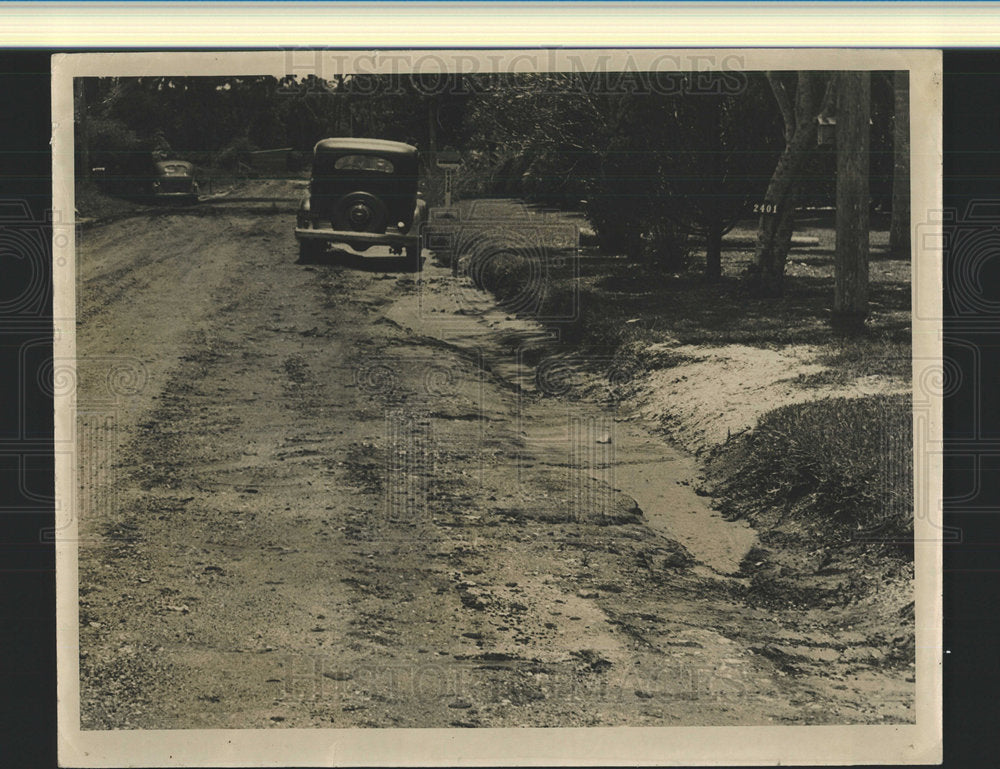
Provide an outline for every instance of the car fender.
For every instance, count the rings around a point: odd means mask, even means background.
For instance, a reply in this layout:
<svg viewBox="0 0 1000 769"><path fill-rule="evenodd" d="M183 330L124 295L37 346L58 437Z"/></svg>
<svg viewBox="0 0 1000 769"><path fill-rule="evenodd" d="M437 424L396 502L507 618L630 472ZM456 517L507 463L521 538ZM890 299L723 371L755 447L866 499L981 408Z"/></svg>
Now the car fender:
<svg viewBox="0 0 1000 769"><path fill-rule="evenodd" d="M310 226L310 217L311 207L310 196L306 195L300 202L296 218L296 227L306 227Z"/></svg>

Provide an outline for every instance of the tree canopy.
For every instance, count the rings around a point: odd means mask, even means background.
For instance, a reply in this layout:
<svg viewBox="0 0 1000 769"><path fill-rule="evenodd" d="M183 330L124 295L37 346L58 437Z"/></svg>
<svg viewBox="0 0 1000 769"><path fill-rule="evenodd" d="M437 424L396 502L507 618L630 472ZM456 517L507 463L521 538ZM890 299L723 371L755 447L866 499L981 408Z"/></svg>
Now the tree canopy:
<svg viewBox="0 0 1000 769"><path fill-rule="evenodd" d="M457 189L467 195L510 195L583 211L604 251L661 262L670 267L683 266L694 242L705 247L707 275L719 277L721 238L738 219L751 215L752 204L772 199L791 215L800 193L832 195L833 162L815 151L815 119L829 101L822 73L675 72L558 72L497 75L339 75L326 80L313 76L88 78L85 82L86 144L93 165L143 153L172 154L205 166L233 166L242 152L287 146L305 156L317 140L330 136L369 136L415 143L434 173L433 154L442 147L460 148L464 162ZM874 115L873 154L884 159L891 139L892 87L876 82ZM790 221L780 221L772 231L764 227L757 262L771 272L784 270L780 249L790 236Z"/></svg>

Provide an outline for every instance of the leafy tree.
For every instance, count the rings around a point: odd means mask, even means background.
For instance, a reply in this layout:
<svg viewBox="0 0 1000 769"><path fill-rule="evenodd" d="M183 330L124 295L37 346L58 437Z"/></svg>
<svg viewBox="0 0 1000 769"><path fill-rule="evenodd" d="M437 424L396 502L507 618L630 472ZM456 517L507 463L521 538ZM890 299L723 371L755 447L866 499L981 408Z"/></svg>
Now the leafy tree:
<svg viewBox="0 0 1000 769"><path fill-rule="evenodd" d="M705 274L709 280L721 278L721 253L723 236L750 210L752 202L762 198L777 157L780 127L773 110L767 108L767 82L761 75L742 76L740 88L728 93L722 89L721 74L701 81L701 88L672 99L673 118L665 129L670 133L660 141L666 147L659 161L659 173L664 185L662 214L674 222L680 230L702 240L706 250Z"/></svg>
<svg viewBox="0 0 1000 769"><path fill-rule="evenodd" d="M522 194L544 203L581 208L593 226L602 250L638 259L646 255L672 268L682 266L689 236L707 241L709 275L721 273L721 238L746 211L749 199L761 197L776 154L777 122L772 109L764 108L767 85L762 77L739 80L739 88L725 87L728 75L670 73L674 86L668 94L649 86L649 73L611 73L591 74L558 73L516 76L493 82L477 96L469 115L480 168L497 170L492 191L502 194Z"/></svg>
<svg viewBox="0 0 1000 769"><path fill-rule="evenodd" d="M642 84L611 72L595 76L585 84L576 73L518 75L488 82L478 93L469 114L473 141L502 171L496 179L496 188L510 194L522 193L545 203L581 208L593 226L603 251L623 252L634 260L642 256L643 240L663 189L648 141L650 133L638 129L647 120L662 126L668 114L664 99L657 102L638 92Z"/></svg>

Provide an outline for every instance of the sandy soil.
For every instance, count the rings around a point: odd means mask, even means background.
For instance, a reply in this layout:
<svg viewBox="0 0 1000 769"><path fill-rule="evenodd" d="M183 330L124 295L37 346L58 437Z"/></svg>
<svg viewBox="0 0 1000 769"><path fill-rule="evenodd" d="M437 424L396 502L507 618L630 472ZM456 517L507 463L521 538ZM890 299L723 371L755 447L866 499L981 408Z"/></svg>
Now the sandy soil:
<svg viewBox="0 0 1000 769"><path fill-rule="evenodd" d="M851 723L911 722L913 668L894 660L893 648L907 642L895 617L876 606L754 606L741 565L756 539L752 529L719 519L708 499L694 492L699 467L691 456L659 439L651 425L624 400L585 398L515 353L537 344L541 330L500 317L484 295L430 263L421 277L333 257L319 264L298 265L291 232L298 184L262 181L225 202L107 223L84 231L79 258L79 348L81 717L84 728L194 728Z"/></svg>
<svg viewBox="0 0 1000 769"><path fill-rule="evenodd" d="M665 426L672 437L690 451L700 454L726 441L729 437L752 429L763 414L780 407L830 397L858 397L907 391L906 384L881 377L862 377L846 385L832 385L804 388L796 384L797 379L825 372L827 367L816 361L822 350L811 345L786 345L776 349L764 349L740 345L704 346L665 343L647 348L647 354L667 353L692 360L673 367L652 372L641 383L634 397L636 406L644 416ZM711 387L704 387L703 382L712 382Z"/></svg>

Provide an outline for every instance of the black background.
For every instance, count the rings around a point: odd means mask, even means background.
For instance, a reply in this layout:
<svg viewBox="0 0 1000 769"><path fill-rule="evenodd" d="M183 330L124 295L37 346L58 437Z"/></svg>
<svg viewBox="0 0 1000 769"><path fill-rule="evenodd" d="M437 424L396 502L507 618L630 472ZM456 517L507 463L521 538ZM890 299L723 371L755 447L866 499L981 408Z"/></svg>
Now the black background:
<svg viewBox="0 0 1000 769"><path fill-rule="evenodd" d="M1000 717L995 703L1000 696L997 574L1000 569L1000 358L1000 253L981 255L979 301L966 302L955 281L968 285L966 268L978 242L1000 227L1000 52L950 50L944 55L944 203L951 219L945 230L965 246L945 253L945 359L962 366L963 375L945 401L946 469L945 473L946 525L960 534L960 541L945 545L945 631L944 682L945 766L967 768L1000 766ZM0 51L0 201L28 201L28 222L0 221L0 382L4 396L0 409L0 633L0 767L55 767L55 621L54 552L42 534L53 522L52 485L51 399L43 388L46 358L51 356L51 258L26 258L18 249L48 248L47 211L51 210L50 101L50 51ZM22 296L26 280L39 287L28 304L12 307L14 297ZM984 202L992 203L993 215L984 215Z"/></svg>

